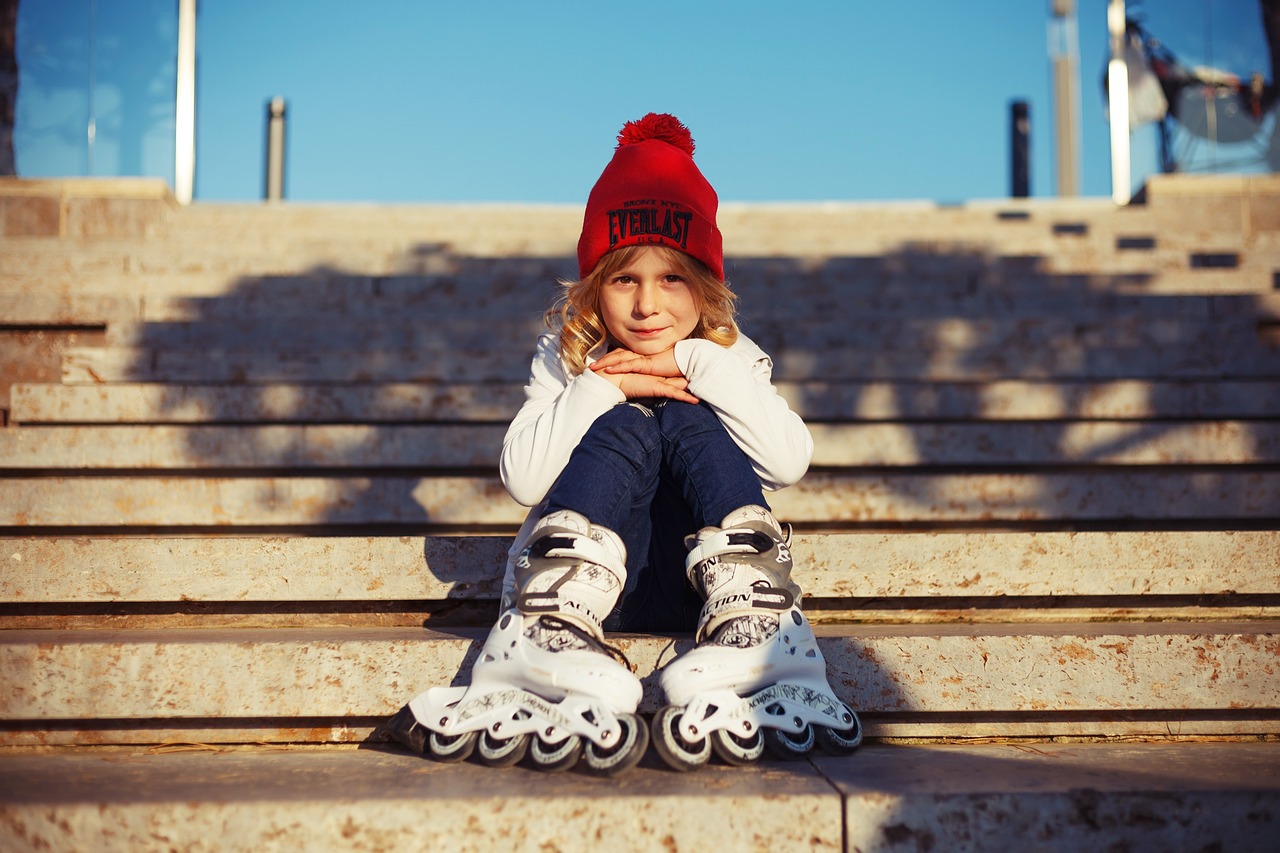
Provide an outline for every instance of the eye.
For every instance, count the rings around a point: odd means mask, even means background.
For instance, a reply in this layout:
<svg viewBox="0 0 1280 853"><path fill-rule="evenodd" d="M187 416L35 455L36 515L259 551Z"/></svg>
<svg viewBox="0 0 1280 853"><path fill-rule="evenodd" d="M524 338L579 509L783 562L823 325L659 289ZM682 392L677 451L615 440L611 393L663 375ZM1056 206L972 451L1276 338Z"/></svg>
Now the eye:
<svg viewBox="0 0 1280 853"><path fill-rule="evenodd" d="M628 274L620 274L613 277L611 281L612 284L623 285L631 284L633 280L632 276Z"/></svg>
<svg viewBox="0 0 1280 853"><path fill-rule="evenodd" d="M664 276L663 279L664 283L669 284L682 284L685 280L683 276L674 273Z"/></svg>

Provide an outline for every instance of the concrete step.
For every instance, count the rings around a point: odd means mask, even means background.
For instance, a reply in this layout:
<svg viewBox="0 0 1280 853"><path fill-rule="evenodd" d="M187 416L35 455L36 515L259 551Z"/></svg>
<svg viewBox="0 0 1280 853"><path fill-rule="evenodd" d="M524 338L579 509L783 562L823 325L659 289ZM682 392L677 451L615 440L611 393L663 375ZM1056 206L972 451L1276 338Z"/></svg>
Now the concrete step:
<svg viewBox="0 0 1280 853"><path fill-rule="evenodd" d="M902 524L1059 525L1086 524L1132 528L1140 523L1193 523L1217 527L1273 520L1280 501L1280 480L1269 467L1191 467L1180 470L1154 466L1078 471L1073 469L976 473L930 469L869 472L811 472L799 484L768 497L777 514L792 523L833 528ZM7 479L15 497L0 507L0 528L190 528L210 532L241 527L281 531L345 525L378 525L444 532L520 525L527 511L511 499L496 476L271 476L36 476Z"/></svg>
<svg viewBox="0 0 1280 853"><path fill-rule="evenodd" d="M978 341L966 346L948 345L929 350L863 348L856 342L835 352L811 349L794 336L789 346L772 348L775 378L782 381L851 380L978 382L1011 379L1097 381L1121 379L1269 379L1280 377L1280 348L1264 345L1251 336L1159 348L1111 346L1097 347L1078 341L1064 341L1050 349L1029 345L1005 349ZM526 380L533 342L523 337L519 341L484 349L456 349L432 341L402 349L354 347L342 350L215 349L200 351L120 347L70 349L63 359L63 381L72 384L97 384L121 382L183 383L187 384L245 382L260 384L296 383L441 382L513 382Z"/></svg>
<svg viewBox="0 0 1280 853"><path fill-rule="evenodd" d="M977 625L815 625L834 692L863 715L869 737L1280 734L1280 684L1273 673L1280 646L1278 621L1221 622L1088 623ZM14 680L0 700L0 746L51 743L156 743L172 738L212 742L360 741L409 698L429 686L464 683L487 629L355 628L220 628L201 629L15 630L0 633L0 661ZM656 671L692 646L691 636L610 635L610 639L628 658L646 688L640 709L650 713L662 705Z"/></svg>
<svg viewBox="0 0 1280 853"><path fill-rule="evenodd" d="M847 286L861 286L864 292L923 289L942 299L979 287L988 292L1019 295L1052 289L1054 281L1087 281L1094 291L1148 296L1227 295L1263 295L1273 292L1277 259L1268 255L1233 268L1217 265L1220 253L1203 253L1205 267L1152 268L1138 264L1115 264L1102 259L1089 264L1077 259L1051 267L1038 258L1025 258L1008 270L1009 258L973 270L945 255L935 260L949 265L929 276L911 267L896 271L878 270L883 254L850 258L864 267L860 280L843 271L839 279ZM457 273L461 262L450 255L431 256L430 262L417 258L356 259L344 256L345 263L320 264L284 263L278 255L271 260L238 259L219 268L190 267L185 269L128 271L105 261L101 270L62 269L50 259L26 261L8 260L0 278L0 292L17 296L140 296L147 299L188 297L203 298L227 297L253 291L278 280L359 277L389 278ZM729 256L726 261L730 284L750 294L767 273L770 282L800 281L827 263L840 270L842 257L807 263L789 258L781 272L779 262ZM497 259L485 264L470 260L468 267L491 267L475 271L491 277L524 269L526 275L536 275L536 267L546 270L534 284L541 288L553 286L557 278L576 278L576 266L568 254L542 259Z"/></svg>
<svg viewBox="0 0 1280 853"><path fill-rule="evenodd" d="M503 383L399 383L339 385L179 385L123 383L95 385L21 384L12 387L10 421L17 424L234 423L398 423L432 421L485 421L509 423L524 400L523 380ZM1280 381L1149 381L1069 382L1004 380L981 383L807 382L778 381L775 386L794 411L813 423L836 420L860 421L1133 420L1255 419L1280 417Z"/></svg>
<svg viewBox="0 0 1280 853"><path fill-rule="evenodd" d="M971 608L1004 606L1051 596L1100 608L1109 599L1121 599L1131 612L1141 609L1138 596L1151 596L1149 610L1166 610L1183 603L1168 597L1195 598L1206 606L1223 606L1207 598L1263 602L1258 596L1275 596L1280 563L1280 530L1224 532L1012 532L794 534L795 578L815 608L841 600L851 609L886 609L893 599L911 599L922 611L957 606L956 598ZM504 536L358 537L81 538L71 536L0 539L0 604L184 602L188 603L476 600L497 601L511 537ZM15 627L13 614L0 627ZM305 603L292 609L303 614Z"/></svg>
<svg viewBox="0 0 1280 853"><path fill-rule="evenodd" d="M1025 349L1082 346L1104 349L1135 348L1209 349L1233 341L1257 341L1259 318L1256 314L1216 318L1155 318L1140 314L1096 315L1084 306L1066 315L1044 316L1028 311L997 317L918 316L918 312L896 316L876 315L829 316L807 320L742 316L742 329L768 352L793 347L802 328L804 346L811 349L848 348L928 352L952 348ZM512 357L532 351L533 343L546 328L539 311L531 310L501 321L453 320L455 312L442 306L429 309L430 313L406 313L388 306L380 316L360 318L316 311L292 323L266 316L229 322L114 324L107 337L112 346L155 350L301 350L374 348L392 351L443 345L473 349L489 346ZM468 312L458 309L457 316L466 317Z"/></svg>
<svg viewBox="0 0 1280 853"><path fill-rule="evenodd" d="M311 471L317 469L492 469L499 460L506 424L435 424L431 425L171 426L34 426L0 431L0 471L225 470ZM1065 422L862 424L809 424L815 445L813 467L1209 465L1280 463L1280 420L1270 421L1087 421Z"/></svg>
<svg viewBox="0 0 1280 853"><path fill-rule="evenodd" d="M1052 281L1053 286L1031 285L1024 294L976 288L968 281L940 292L919 293L911 286L858 286L857 279L828 281L799 274L776 280L734 283L741 323L750 328L769 321L825 322L862 321L873 318L943 322L1042 317L1060 321L1066 311L1086 322L1143 318L1157 324L1165 320L1198 321L1210 326L1216 321L1244 318L1265 322L1280 319L1280 293L1237 295L1115 293L1089 287L1087 282ZM414 318L448 312L463 326L492 327L494 321L523 323L549 305L557 290L548 280L532 279L500 284L495 276L472 275L466 278L418 278L327 280L276 281L223 297L156 297L131 300L127 297L0 297L8 316L33 314L47 304L94 305L113 299L136 304L135 315L148 324L227 324L333 318L359 322ZM98 312L86 311L87 319L98 321Z"/></svg>
<svg viewBox="0 0 1280 853"><path fill-rule="evenodd" d="M367 749L202 749L196 747L0 753L0 841L6 849L185 850L561 850L803 850L877 853L901 849L990 850L1019 846L1044 851L1218 849L1252 853L1271 850L1280 824L1280 782L1275 743L1078 744L1006 745L865 745L853 757L737 768L711 765L694 774L666 773L649 756L641 766L608 783L579 773L551 776L521 767L498 771L470 764L443 765L395 751Z"/></svg>
<svg viewBox="0 0 1280 853"><path fill-rule="evenodd" d="M12 387L10 421L19 424L75 423L216 423L223 422L366 423L432 421L485 421L509 423L524 401L523 382L478 384L438 383L338 385L172 385L127 383L91 386L22 384ZM1280 382L1273 388L1249 385L1225 394L1245 407L1249 401L1260 401L1265 411L1270 410L1272 398L1280 412ZM1196 400L1216 386L1211 383L1195 393Z"/></svg>
<svg viewBox="0 0 1280 853"><path fill-rule="evenodd" d="M123 237L137 238L163 228L178 212L176 201L163 181L144 178L39 180L4 178L0 180L0 234L7 242L11 240L38 239L47 242L62 240L109 240Z"/></svg>

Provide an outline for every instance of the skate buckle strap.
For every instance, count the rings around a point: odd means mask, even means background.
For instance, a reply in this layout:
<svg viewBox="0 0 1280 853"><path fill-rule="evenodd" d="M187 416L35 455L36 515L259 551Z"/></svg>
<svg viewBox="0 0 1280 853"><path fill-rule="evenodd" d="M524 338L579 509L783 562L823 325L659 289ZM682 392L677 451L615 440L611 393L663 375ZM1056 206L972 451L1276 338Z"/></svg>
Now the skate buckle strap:
<svg viewBox="0 0 1280 853"><path fill-rule="evenodd" d="M690 550L686 560L686 567L691 568L711 558L728 554L764 554L776 545L776 541L766 533L752 529L730 528L716 531L708 535L699 535L695 544Z"/></svg>
<svg viewBox="0 0 1280 853"><path fill-rule="evenodd" d="M557 614L577 622L598 635L602 623L612 607L617 592L610 595L609 588L619 589L624 580L615 567L617 559L607 548L587 535L569 531L559 531L536 538L519 557L520 567L530 573L523 592L517 596L517 608L525 614ZM593 574L612 576L612 583L603 585L588 578Z"/></svg>
<svg viewBox="0 0 1280 853"><path fill-rule="evenodd" d="M603 567L616 576L617 572L613 567L618 558L601 544L585 534L565 532L540 537L529 545L519 559L527 562L538 559L560 559L591 563Z"/></svg>
<svg viewBox="0 0 1280 853"><path fill-rule="evenodd" d="M697 635L699 641L728 619L761 611L780 612L788 610L796 603L794 593L789 589L767 585L760 581L759 585L737 589L708 600L703 606L699 619L699 628Z"/></svg>
<svg viewBox="0 0 1280 853"><path fill-rule="evenodd" d="M578 572L578 568L569 568L546 589L529 591L519 594L516 607L523 613L532 615L555 613L585 621L595 626L598 631L608 611L600 612L587 597L580 595L575 596L562 594L562 588L568 583L574 581Z"/></svg>

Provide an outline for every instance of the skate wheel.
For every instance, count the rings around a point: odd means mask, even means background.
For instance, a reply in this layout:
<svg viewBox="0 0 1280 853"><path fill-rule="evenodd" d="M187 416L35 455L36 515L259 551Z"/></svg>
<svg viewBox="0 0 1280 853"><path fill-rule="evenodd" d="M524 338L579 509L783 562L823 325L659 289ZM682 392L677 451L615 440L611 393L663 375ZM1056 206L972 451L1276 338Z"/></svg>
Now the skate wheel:
<svg viewBox="0 0 1280 853"><path fill-rule="evenodd" d="M479 734L476 745L475 754L478 760L484 765L497 768L514 766L524 758L529 749L529 736L523 734L508 738L495 737L487 730Z"/></svg>
<svg viewBox="0 0 1280 853"><path fill-rule="evenodd" d="M578 761L582 753L582 741L578 735L571 735L563 740L550 745L540 737L535 735L531 738L528 754L535 767L544 772L561 772L572 768Z"/></svg>
<svg viewBox="0 0 1280 853"><path fill-rule="evenodd" d="M816 728L815 733L817 744L825 752L834 756L845 756L853 754L861 744L863 737L863 730L855 713L852 726L842 729L820 726Z"/></svg>
<svg viewBox="0 0 1280 853"><path fill-rule="evenodd" d="M656 714L652 725L651 738L655 749L664 762L672 769L683 772L698 768L709 761L712 750L711 740L705 737L693 742L686 741L678 732L678 726L683 716L683 710L675 706L666 706Z"/></svg>
<svg viewBox="0 0 1280 853"><path fill-rule="evenodd" d="M799 760L805 758L815 745L816 737L813 726L805 725L801 732L793 734L784 730L773 728L767 728L763 730L763 738L765 747L772 757L780 760L789 761Z"/></svg>
<svg viewBox="0 0 1280 853"><path fill-rule="evenodd" d="M718 730L712 733L711 740L714 753L727 764L734 766L742 766L750 764L759 759L765 748L762 730L757 728L752 736L742 737L725 730Z"/></svg>
<svg viewBox="0 0 1280 853"><path fill-rule="evenodd" d="M445 735L432 730L426 740L427 753L432 759L444 763L456 763L466 760L473 752L477 739L477 733L473 731L455 735Z"/></svg>
<svg viewBox="0 0 1280 853"><path fill-rule="evenodd" d="M607 747L602 747L589 740L585 743L583 759L589 772L595 774L609 777L617 775L633 767L641 760L649 742L649 733L646 725L640 717L632 714L618 715L618 720L621 725L621 733L617 743Z"/></svg>
<svg viewBox="0 0 1280 853"><path fill-rule="evenodd" d="M422 755L426 753L427 730L419 724L409 705L405 705L394 715L389 719L385 726L385 731L387 735L417 755Z"/></svg>

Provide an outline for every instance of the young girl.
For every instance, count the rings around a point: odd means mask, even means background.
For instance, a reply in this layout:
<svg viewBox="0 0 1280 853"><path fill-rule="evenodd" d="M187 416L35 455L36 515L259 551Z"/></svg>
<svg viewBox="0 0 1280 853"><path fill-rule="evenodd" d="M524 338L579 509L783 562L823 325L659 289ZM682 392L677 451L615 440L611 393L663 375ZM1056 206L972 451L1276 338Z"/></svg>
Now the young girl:
<svg viewBox="0 0 1280 853"><path fill-rule="evenodd" d="M732 764L751 762L766 748L779 757L804 756L816 741L832 753L851 753L862 739L858 719L830 690L813 632L798 609L799 589L790 580L789 536L771 514L762 492L794 484L806 472L814 447L807 429L770 384L771 362L735 325L734 295L725 283L717 195L692 160L694 146L688 130L672 116L651 114L622 128L614 155L589 196L578 251L580 281L567 285L560 307L547 313L551 330L538 340L524 404L506 434L501 460L502 480L516 501L534 507L510 550L500 619L486 640L468 687L434 688L416 698L391 720L390 732L407 745L441 760L463 760L474 751L485 764L503 766L529 756L536 768L560 771L584 759L589 769L610 776L637 763L650 737L636 711L643 690L621 655L604 643L604 631L696 631L697 647L664 667L660 682L669 704L654 718L653 741L660 756L675 769L694 769L715 753Z"/></svg>

